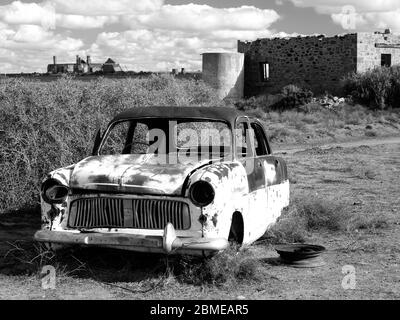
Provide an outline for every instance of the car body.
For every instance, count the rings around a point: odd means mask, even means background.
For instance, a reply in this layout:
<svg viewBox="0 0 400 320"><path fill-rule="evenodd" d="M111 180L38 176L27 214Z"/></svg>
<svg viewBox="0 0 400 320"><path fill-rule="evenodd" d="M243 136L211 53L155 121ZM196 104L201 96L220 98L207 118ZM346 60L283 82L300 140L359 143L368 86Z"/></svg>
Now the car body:
<svg viewBox="0 0 400 320"><path fill-rule="evenodd" d="M44 179L41 190L42 228L35 235L36 240L54 246L79 245L109 247L143 252L188 254L197 255L211 254L226 249L232 240L242 245L250 244L259 239L281 214L283 208L289 205L289 182L285 160L272 154L265 129L260 121L233 108L225 107L145 107L131 109L121 113L112 120L103 134L97 133L92 155L73 165L53 171Z"/></svg>

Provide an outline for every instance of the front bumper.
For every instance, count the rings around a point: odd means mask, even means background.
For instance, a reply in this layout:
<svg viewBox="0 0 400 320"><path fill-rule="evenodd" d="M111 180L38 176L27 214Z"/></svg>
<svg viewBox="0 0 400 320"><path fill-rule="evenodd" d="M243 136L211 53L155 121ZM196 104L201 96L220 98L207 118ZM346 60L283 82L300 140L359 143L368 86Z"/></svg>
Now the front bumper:
<svg viewBox="0 0 400 320"><path fill-rule="evenodd" d="M169 224L165 227L163 236L147 236L118 233L109 233L91 232L87 233L79 232L57 231L43 230L37 231L34 237L36 241L47 243L95 246L111 247L137 251L163 252L168 254L172 253L189 252L199 252L203 251L212 252L220 251L225 249L229 246L229 242L225 239L219 238L215 239L199 238L189 238L177 237L172 224Z"/></svg>

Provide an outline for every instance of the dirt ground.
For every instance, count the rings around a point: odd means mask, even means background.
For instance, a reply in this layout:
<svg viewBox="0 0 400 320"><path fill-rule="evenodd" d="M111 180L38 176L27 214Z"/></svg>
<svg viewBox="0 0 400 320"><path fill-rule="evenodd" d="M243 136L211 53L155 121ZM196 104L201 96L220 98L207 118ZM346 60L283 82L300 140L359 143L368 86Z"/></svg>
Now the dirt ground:
<svg viewBox="0 0 400 320"><path fill-rule="evenodd" d="M320 268L300 269L285 266L277 262L277 254L271 245L262 240L248 248L248 252L262 263L261 279L257 281L244 281L231 285L214 286L210 285L197 286L185 283L170 274L166 274L166 266L170 261L163 257L95 249L87 249L70 254L68 266L56 264L57 277L56 290L43 290L38 270L39 260L46 258L35 246L31 239L41 222L36 211L0 216L0 299L218 299L235 299L239 297L247 299L400 299L400 184L400 139L394 139L374 143L365 142L319 147L292 148L280 154L287 160L291 181L291 196L297 198L314 196L342 203L349 214L367 221L374 219L378 222L371 227L337 232L316 232L308 235L307 243L319 244L328 248L324 258L326 265ZM344 289L341 284L345 276L342 272L342 267L351 265L355 268L355 289ZM89 267L86 258L95 256L101 266L93 272Z"/></svg>

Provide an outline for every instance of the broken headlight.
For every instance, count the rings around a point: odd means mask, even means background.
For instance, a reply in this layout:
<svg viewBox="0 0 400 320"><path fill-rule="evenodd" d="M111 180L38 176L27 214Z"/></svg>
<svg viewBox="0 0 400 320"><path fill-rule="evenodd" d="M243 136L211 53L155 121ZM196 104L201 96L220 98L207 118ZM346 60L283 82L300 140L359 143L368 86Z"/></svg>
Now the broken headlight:
<svg viewBox="0 0 400 320"><path fill-rule="evenodd" d="M67 196L69 191L67 187L63 185L58 181L54 179L47 179L42 185L42 187L41 194L44 201L51 204L60 204L64 202Z"/></svg>
<svg viewBox="0 0 400 320"><path fill-rule="evenodd" d="M204 207L208 205L214 200L215 194L214 190L210 183L209 183L205 181L198 181L193 184L190 188L189 192L189 196L192 202L197 206Z"/></svg>

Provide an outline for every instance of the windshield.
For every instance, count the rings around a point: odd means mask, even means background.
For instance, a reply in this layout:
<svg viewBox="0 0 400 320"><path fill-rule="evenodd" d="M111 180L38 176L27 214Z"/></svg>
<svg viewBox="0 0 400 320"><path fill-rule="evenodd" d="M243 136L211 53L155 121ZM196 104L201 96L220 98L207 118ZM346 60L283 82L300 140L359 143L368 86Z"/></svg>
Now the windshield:
<svg viewBox="0 0 400 320"><path fill-rule="evenodd" d="M232 139L231 131L227 123L221 121L217 121L197 119L181 119L177 120L154 118L147 118L143 119L132 119L116 123L111 126L103 140L100 155L141 154L165 154L178 153L187 156L200 156L209 158L222 157L231 154L232 148Z"/></svg>

